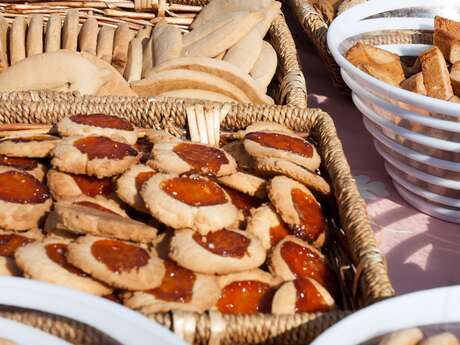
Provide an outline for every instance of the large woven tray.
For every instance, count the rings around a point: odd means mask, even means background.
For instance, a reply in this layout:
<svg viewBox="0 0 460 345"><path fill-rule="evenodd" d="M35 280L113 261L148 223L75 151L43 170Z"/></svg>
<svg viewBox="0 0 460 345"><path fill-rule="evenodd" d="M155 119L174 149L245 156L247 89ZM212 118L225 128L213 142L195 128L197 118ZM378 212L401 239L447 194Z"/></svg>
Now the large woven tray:
<svg viewBox="0 0 460 345"><path fill-rule="evenodd" d="M271 121L285 125L296 131L308 133L311 140L315 141L323 162L322 173L329 177L335 195L327 205L331 228L330 235L333 243L326 254L340 279L340 292L338 298L339 309L330 312L287 316L265 315L261 314L248 316L224 315L217 313L196 314L184 313L160 313L148 315L194 344L306 344L323 331L353 310L391 296L395 293L388 278L383 255L377 248L375 238L366 215L365 205L358 191L331 118L321 110L282 106L258 106L234 104L221 125L223 131L236 131L244 128L255 121ZM8 94L0 94L0 124L29 123L50 124L71 113L107 113L127 118L138 127L165 129L174 134L187 134L186 102L153 102L141 97L97 97L48 92L23 92ZM62 321L65 329L74 328L73 340L77 343L90 344L84 339L95 339L90 336L79 336L76 342L75 334L93 332L87 327L41 313L34 313L33 323L52 333L56 333ZM31 322L30 311L20 310L6 315ZM0 309L0 315L5 315Z"/></svg>
<svg viewBox="0 0 460 345"><path fill-rule="evenodd" d="M99 25L115 26L122 22L126 23L134 30L139 30L147 26L153 26L164 17L169 22L178 26L184 30L188 30L190 25L197 14L208 2L208 0L122 0L68 1L50 2L46 0L36 0L29 2L18 0L7 0L0 3L0 15L5 17L10 21L17 16L30 16L34 14L43 14L45 23L50 13L60 13L63 17L68 9L77 9L80 13L80 20L83 21L92 16L98 20ZM268 34L270 42L278 54L278 66L276 75L269 88L269 93L275 100L275 104L283 104L306 108L307 104L307 92L305 79L299 63L295 43L283 15L280 15L272 24Z"/></svg>

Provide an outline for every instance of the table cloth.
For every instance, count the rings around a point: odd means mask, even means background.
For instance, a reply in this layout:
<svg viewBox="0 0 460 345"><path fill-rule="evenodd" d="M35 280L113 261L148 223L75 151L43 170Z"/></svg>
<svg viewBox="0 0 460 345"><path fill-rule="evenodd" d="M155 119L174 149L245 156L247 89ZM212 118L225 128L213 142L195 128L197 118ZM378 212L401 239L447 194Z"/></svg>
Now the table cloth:
<svg viewBox="0 0 460 345"><path fill-rule="evenodd" d="M430 288L460 284L460 225L445 222L424 214L412 207L399 196L384 168L384 162L375 149L372 138L363 125L361 113L355 108L351 99L334 88L327 72L313 45L289 11L285 12L298 49L301 63L307 80L308 106L321 108L326 111L333 117L346 154L362 195L366 202L369 215L379 246L386 256L389 270L389 275L397 294L401 294Z"/></svg>

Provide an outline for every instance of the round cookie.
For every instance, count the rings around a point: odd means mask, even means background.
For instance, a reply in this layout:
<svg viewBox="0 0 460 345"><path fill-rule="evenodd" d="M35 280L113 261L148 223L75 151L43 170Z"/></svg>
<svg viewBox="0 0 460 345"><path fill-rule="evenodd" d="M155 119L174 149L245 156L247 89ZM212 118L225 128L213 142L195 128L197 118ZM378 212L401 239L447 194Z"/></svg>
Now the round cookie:
<svg viewBox="0 0 460 345"><path fill-rule="evenodd" d="M329 289L332 287L332 273L327 263L325 258L317 249L305 242L293 236L287 236L274 247L268 261L269 268L271 272L286 281L292 280L296 278L310 278L314 279L319 283Z"/></svg>
<svg viewBox="0 0 460 345"><path fill-rule="evenodd" d="M226 314L243 314L266 313L270 313L271 310L272 298L276 290L276 286L282 283L280 279L270 274L259 269L231 274L218 277L220 291L220 295L215 307L220 312Z"/></svg>
<svg viewBox="0 0 460 345"><path fill-rule="evenodd" d="M24 272L30 278L79 290L84 292L101 296L112 293L112 289L105 285L93 279L67 261L70 241L66 241L62 239L45 239L45 240L32 243L18 249L15 254L16 263Z"/></svg>
<svg viewBox="0 0 460 345"><path fill-rule="evenodd" d="M255 235L261 242L265 249L269 249L276 245L280 241L291 234L290 230L284 223L273 208L269 205L265 204L255 210L249 220L246 229L246 231Z"/></svg>
<svg viewBox="0 0 460 345"><path fill-rule="evenodd" d="M132 290L147 290L155 288L161 284L165 271L162 261L153 253L139 246L122 241L87 235L79 238L69 246L69 251L68 258L69 262L97 279L117 288Z"/></svg>
<svg viewBox="0 0 460 345"><path fill-rule="evenodd" d="M52 201L47 188L44 184L34 177L26 172L9 168L0 168L0 227L7 230L13 230L22 231L38 227L38 224L52 205Z"/></svg>
<svg viewBox="0 0 460 345"><path fill-rule="evenodd" d="M256 158L254 161L254 167L258 172L269 173L275 175L285 175L301 183L316 192L326 196L330 195L331 191L331 187L322 177L315 173L296 164L286 160L277 158Z"/></svg>
<svg viewBox="0 0 460 345"><path fill-rule="evenodd" d="M306 313L325 312L333 309L335 304L334 300L327 290L319 284L314 279L308 278L298 278L292 281L285 282L276 292L273 298L272 309L272 314L285 314Z"/></svg>
<svg viewBox="0 0 460 345"><path fill-rule="evenodd" d="M222 147L223 150L232 156L237 163L238 168L246 170L252 170L253 166L253 159L246 151L243 144L243 140L234 141L229 143Z"/></svg>
<svg viewBox="0 0 460 345"><path fill-rule="evenodd" d="M267 197L266 188L266 180L252 174L247 173L240 171L238 171L230 175L224 176L218 178L219 183L229 187L240 192L253 196L255 196L265 201Z"/></svg>
<svg viewBox="0 0 460 345"><path fill-rule="evenodd" d="M64 139L54 148L53 153L52 165L62 171L75 174L83 174L95 176L99 178L112 176L120 174L127 170L130 166L135 165L139 159L138 152L131 145L103 136L90 136L86 137L69 137Z"/></svg>
<svg viewBox="0 0 460 345"><path fill-rule="evenodd" d="M171 241L170 250L170 257L180 265L193 271L206 274L226 274L244 271L256 268L265 262L266 252L259 240L251 234L240 230L236 230L224 229L209 233L205 236L188 229L176 231Z"/></svg>
<svg viewBox="0 0 460 345"><path fill-rule="evenodd" d="M114 191L114 184L112 178L110 177L99 179L97 177L85 175L80 175L65 173L55 169L50 169L47 174L47 183L52 196L57 201L73 199L84 196L95 198L108 198L112 196Z"/></svg>
<svg viewBox="0 0 460 345"><path fill-rule="evenodd" d="M196 175L186 176L180 176L172 174L156 174L143 184L142 188L140 193L144 201L146 206L154 217L163 223L175 229L187 228L191 228L203 234L235 224L238 219L238 209L233 205L229 196L218 184L207 178Z"/></svg>
<svg viewBox="0 0 460 345"><path fill-rule="evenodd" d="M273 131L259 131L257 132L251 132L246 134L243 141L244 147L248 154L254 157L261 158L280 158L297 164L313 171L317 169L320 166L321 160L314 146L306 140L299 136L283 132Z"/></svg>
<svg viewBox="0 0 460 345"><path fill-rule="evenodd" d="M32 134L30 135L22 135L7 137L0 140L0 154L15 157L41 158L49 156L56 144L60 141L60 137L42 134L38 135Z"/></svg>
<svg viewBox="0 0 460 345"><path fill-rule="evenodd" d="M261 199L255 197L241 192L229 187L223 186L222 187L229 196L234 206L238 209L239 213L239 218L238 216L239 223L243 228L246 221L250 216L252 211L259 207L263 202Z"/></svg>
<svg viewBox="0 0 460 345"><path fill-rule="evenodd" d="M151 243L157 236L157 229L141 222L128 218L125 213L117 212L110 208L100 200L77 200L70 202L63 201L55 203L53 212L51 212L47 220L47 228L52 228L69 231L78 234L89 234L108 237L137 242L146 243Z"/></svg>
<svg viewBox="0 0 460 345"><path fill-rule="evenodd" d="M116 116L101 114L89 114L87 115L77 114L68 116L60 120L57 124L57 129L60 135L65 137L74 136L100 135L110 137L118 140L122 140L127 143L132 145L136 143L138 136L137 129L127 120Z"/></svg>
<svg viewBox="0 0 460 345"><path fill-rule="evenodd" d="M236 136L241 139L247 134L252 132L267 131L274 131L291 134L294 134L294 132L286 127L286 126L276 123L272 122L265 122L261 121L259 122L255 122L248 126L245 130L239 131L237 132Z"/></svg>
<svg viewBox="0 0 460 345"><path fill-rule="evenodd" d="M22 170L30 174L39 180L43 181L46 174L47 170L46 166L40 163L36 160L31 158L23 157L9 157L4 155L0 155L0 167L6 168L4 167L13 168L18 170Z"/></svg>
<svg viewBox="0 0 460 345"><path fill-rule="evenodd" d="M15 252L19 248L35 241L43 238L43 235L39 229L33 229L26 232L21 232L21 233L5 231L0 230L0 275L7 276L18 276L21 274L21 270L19 268L16 264L14 257Z"/></svg>
<svg viewBox="0 0 460 345"><path fill-rule="evenodd" d="M291 229L296 236L313 244L319 248L324 244L327 225L320 205L307 187L296 181L284 176L275 176L269 183L267 188L270 201L284 222L289 225Z"/></svg>
<svg viewBox="0 0 460 345"><path fill-rule="evenodd" d="M219 289L216 278L214 276L195 273L179 266L171 260L166 260L163 262L166 271L165 275L160 286L151 290L139 292L129 292L124 295L124 305L147 314L158 312L165 312L174 310L178 310L202 313L214 306L219 296Z"/></svg>
<svg viewBox="0 0 460 345"><path fill-rule="evenodd" d="M145 136L149 141L155 145L156 144L170 142L178 142L182 141L178 138L174 136L165 130L145 129Z"/></svg>
<svg viewBox="0 0 460 345"><path fill-rule="evenodd" d="M143 184L151 177L156 174L155 170L145 165L139 164L134 166L129 169L122 175L118 178L116 192L119 198L130 206L141 212L147 213L149 212L145 205L144 201L139 193Z"/></svg>
<svg viewBox="0 0 460 345"><path fill-rule="evenodd" d="M229 175L236 172L237 165L233 157L223 150L213 146L183 141L181 142L162 142L154 145L152 153L154 158L146 163L156 170L167 173L175 173L179 174L186 173L194 173L213 176L220 176Z"/></svg>

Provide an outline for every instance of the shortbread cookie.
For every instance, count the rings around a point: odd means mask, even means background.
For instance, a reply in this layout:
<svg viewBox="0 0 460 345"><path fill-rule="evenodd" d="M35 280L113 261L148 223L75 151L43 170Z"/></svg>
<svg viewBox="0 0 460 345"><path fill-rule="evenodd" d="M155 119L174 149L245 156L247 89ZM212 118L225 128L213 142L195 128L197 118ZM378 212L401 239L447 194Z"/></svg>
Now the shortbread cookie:
<svg viewBox="0 0 460 345"><path fill-rule="evenodd" d="M238 171L233 174L227 176L223 176L218 178L219 183L234 189L238 191L248 195L255 196L265 201L267 197L266 188L266 180L252 174L247 173L240 171Z"/></svg>
<svg viewBox="0 0 460 345"><path fill-rule="evenodd" d="M246 151L243 144L243 141L233 141L223 146L223 149L233 157L237 163L237 164L240 169L251 170L253 167L253 159Z"/></svg>
<svg viewBox="0 0 460 345"><path fill-rule="evenodd" d="M80 175L65 173L55 169L50 169L47 174L47 184L54 199L59 201L73 199L84 196L95 198L103 197L104 198L108 198L112 196L114 192L114 181L109 177L98 179L97 177L85 175Z"/></svg>
<svg viewBox="0 0 460 345"><path fill-rule="evenodd" d="M155 144L153 148L153 159L147 164L157 170L168 173L175 173L179 174L187 172L216 176L220 176L229 175L236 172L236 162L230 155L223 150L212 146L184 141L179 143L171 142Z"/></svg>
<svg viewBox="0 0 460 345"><path fill-rule="evenodd" d="M47 170L46 166L40 163L36 160L31 158L21 157L9 157L4 155L0 155L0 167L8 167L24 171L30 174L39 180L43 181Z"/></svg>
<svg viewBox="0 0 460 345"><path fill-rule="evenodd" d="M313 171L317 169L320 165L321 160L314 146L306 140L301 137L294 134L290 134L285 132L273 131L260 131L256 132L251 132L246 134L243 141L245 149L251 156L259 158L281 158L295 163Z"/></svg>
<svg viewBox="0 0 460 345"><path fill-rule="evenodd" d="M249 220L246 229L246 231L255 235L261 242L265 249L269 249L276 245L280 241L287 236L291 234L291 232L287 225L281 219L272 206L265 204L255 210Z"/></svg>
<svg viewBox="0 0 460 345"><path fill-rule="evenodd" d="M107 177L117 175L122 173L139 160L138 152L131 145L103 136L89 136L85 137L69 137L64 139L57 145L53 151L52 165L62 171L77 174L85 174L95 176L99 178Z"/></svg>
<svg viewBox="0 0 460 345"><path fill-rule="evenodd" d="M287 236L275 246L270 256L268 263L271 272L286 281L292 280L296 278L310 278L314 279L319 283L327 288L331 287L332 273L327 263L325 258L317 249L305 242L293 236Z"/></svg>
<svg viewBox="0 0 460 345"><path fill-rule="evenodd" d="M275 277L270 274L259 269L237 273L221 276L217 279L221 290L219 299L216 304L216 307L219 312L226 314L243 314L266 313L270 313L271 309L272 299L276 290L276 286L280 284L281 280Z"/></svg>
<svg viewBox="0 0 460 345"><path fill-rule="evenodd" d="M261 172L276 175L284 175L302 183L314 191L323 195L330 195L331 191L330 185L319 175L294 163L284 159L274 158L256 158L254 161L254 170Z"/></svg>
<svg viewBox="0 0 460 345"><path fill-rule="evenodd" d="M93 279L76 267L71 264L68 259L69 242L62 239L45 239L47 240L32 243L18 249L15 254L16 263L24 272L30 278L79 290L84 292L101 296L109 294L113 291L111 288Z"/></svg>
<svg viewBox="0 0 460 345"><path fill-rule="evenodd" d="M50 215L51 221L55 221L55 228L72 232L79 234L89 234L103 236L136 242L149 243L155 239L158 230L146 224L129 218L106 207L102 206L99 200L89 201L81 201L65 202L63 201L55 203L54 210Z"/></svg>
<svg viewBox="0 0 460 345"><path fill-rule="evenodd" d="M19 135L4 138L0 140L0 154L12 157L19 157L40 158L49 156L55 145L59 142L60 138L49 135Z"/></svg>
<svg viewBox="0 0 460 345"><path fill-rule="evenodd" d="M292 281L285 282L276 292L273 298L272 309L272 314L287 314L304 313L325 312L334 308L334 300L327 290L313 279L309 278L298 278Z"/></svg>
<svg viewBox="0 0 460 345"><path fill-rule="evenodd" d="M130 206L142 212L148 213L149 212L145 205L143 200L139 192L146 181L151 177L156 174L155 170L145 165L138 164L132 167L119 177L117 181L117 188L116 192L119 198Z"/></svg>
<svg viewBox="0 0 460 345"><path fill-rule="evenodd" d="M284 176L277 176L270 181L268 187L268 192L269 198L277 212L286 224L288 224L296 236L313 244L319 248L325 243L326 222L320 205L307 187L296 181Z"/></svg>
<svg viewBox="0 0 460 345"><path fill-rule="evenodd" d="M266 256L266 252L259 240L252 234L239 230L224 229L208 233L207 235L202 235L192 230L184 229L175 232L171 242L170 257L180 265L196 272L208 274L226 274L244 271L259 267L265 260Z"/></svg>
<svg viewBox="0 0 460 345"><path fill-rule="evenodd" d="M69 245L69 250L68 259L71 263L97 279L118 288L130 290L148 290L160 286L165 273L165 269L163 263L155 254L139 246L122 241L93 236L84 236L79 238L73 243Z"/></svg>
<svg viewBox="0 0 460 345"><path fill-rule="evenodd" d="M43 235L39 229L35 229L28 231L19 233L0 230L0 275L7 276L16 276L20 275L21 270L17 266L14 257L15 252L19 248L35 241L43 238Z"/></svg>
<svg viewBox="0 0 460 345"><path fill-rule="evenodd" d="M165 260L164 264L166 272L160 286L151 290L141 292L127 293L124 297L124 304L129 307L147 314L158 312L165 312L173 310L178 310L202 313L214 306L219 296L219 289L216 278L214 276L195 273L185 268L179 266L171 260Z"/></svg>
<svg viewBox="0 0 460 345"><path fill-rule="evenodd" d="M103 114L92 114L86 115L78 114L65 117L57 123L57 129L60 135L65 137L72 136L100 135L110 137L118 140L122 140L132 145L136 143L138 137L137 130L128 120L115 116Z"/></svg>
<svg viewBox="0 0 460 345"><path fill-rule="evenodd" d="M16 230L20 231L38 227L39 223L51 206L52 201L47 188L44 184L34 177L26 172L9 168L0 168L0 227L9 230Z"/></svg>
<svg viewBox="0 0 460 345"><path fill-rule="evenodd" d="M146 206L154 217L163 223L175 229L190 228L203 234L229 226L235 223L238 218L238 209L233 205L230 197L218 184L207 178L196 175L186 176L181 176L170 174L156 174L147 181L143 185L140 193L144 201Z"/></svg>

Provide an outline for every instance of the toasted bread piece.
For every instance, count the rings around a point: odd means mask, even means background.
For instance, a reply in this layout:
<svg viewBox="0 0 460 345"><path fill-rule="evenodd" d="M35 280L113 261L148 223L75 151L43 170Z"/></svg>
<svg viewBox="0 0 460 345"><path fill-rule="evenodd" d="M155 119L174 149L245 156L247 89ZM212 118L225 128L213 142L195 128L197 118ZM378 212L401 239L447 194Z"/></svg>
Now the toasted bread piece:
<svg viewBox="0 0 460 345"><path fill-rule="evenodd" d="M454 95L455 96L452 96L449 100L449 102L458 103L460 103L460 98Z"/></svg>
<svg viewBox="0 0 460 345"><path fill-rule="evenodd" d="M343 1L344 0L312 0L314 1L309 1L312 6L320 13L322 14L323 18L327 23L331 23L335 17L339 6Z"/></svg>
<svg viewBox="0 0 460 345"><path fill-rule="evenodd" d="M457 63L453 65L452 64L450 75L451 84L453 89L453 91L456 96L460 96L460 62Z"/></svg>
<svg viewBox="0 0 460 345"><path fill-rule="evenodd" d="M455 21L453 20L438 16L435 16L435 23L434 21L435 26L435 30L443 30L448 32L454 36L460 38L460 22Z"/></svg>
<svg viewBox="0 0 460 345"><path fill-rule="evenodd" d="M434 47L427 50L419 56L422 66L422 70L424 82L427 93L428 96L440 99L447 100L453 96L453 91L446 62L442 53L438 47Z"/></svg>
<svg viewBox="0 0 460 345"><path fill-rule="evenodd" d="M426 95L427 95L427 92L424 83L423 72L418 72L420 73L415 74L402 82L401 85L402 88L419 94Z"/></svg>
<svg viewBox="0 0 460 345"><path fill-rule="evenodd" d="M453 36L451 33L444 30L435 30L434 37L434 45L438 47L442 52L446 60L453 63L460 61L460 36Z"/></svg>
<svg viewBox="0 0 460 345"><path fill-rule="evenodd" d="M351 63L376 78L391 84L397 86L405 79L404 69L400 57L396 54L390 52L373 46L361 43L358 43L348 50L345 56Z"/></svg>

